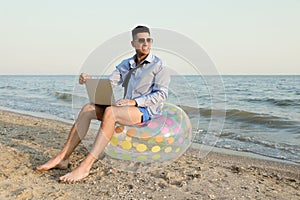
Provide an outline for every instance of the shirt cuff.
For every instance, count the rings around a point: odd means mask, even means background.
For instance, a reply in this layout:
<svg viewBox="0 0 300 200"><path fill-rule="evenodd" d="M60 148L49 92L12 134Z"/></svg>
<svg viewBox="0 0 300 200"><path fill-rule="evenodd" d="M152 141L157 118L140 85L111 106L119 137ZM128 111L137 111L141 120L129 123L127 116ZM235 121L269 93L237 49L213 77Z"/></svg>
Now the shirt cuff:
<svg viewBox="0 0 300 200"><path fill-rule="evenodd" d="M135 100L138 107L145 107L145 99L140 97L135 99L133 100Z"/></svg>

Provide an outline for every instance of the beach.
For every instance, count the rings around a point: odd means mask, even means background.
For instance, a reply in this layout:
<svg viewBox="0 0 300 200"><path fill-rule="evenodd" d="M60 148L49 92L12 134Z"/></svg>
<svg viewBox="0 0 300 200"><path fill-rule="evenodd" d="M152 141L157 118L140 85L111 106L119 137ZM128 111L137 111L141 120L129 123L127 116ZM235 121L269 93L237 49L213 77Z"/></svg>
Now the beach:
<svg viewBox="0 0 300 200"><path fill-rule="evenodd" d="M154 171L142 173L133 173L121 171L104 165L100 160L94 164L89 176L80 182L73 184L59 182L59 177L76 167L88 152L83 145L79 145L71 157L69 169L65 170L54 169L47 172L39 172L34 169L44 163L58 152L66 140L71 124L58 121L5 111L0 111L0 135L1 139L0 148L1 155L0 162L0 199L300 199L300 166L295 164L265 160L237 155L224 154L213 151L203 158L198 157L199 150L190 148L183 156L164 168Z"/></svg>

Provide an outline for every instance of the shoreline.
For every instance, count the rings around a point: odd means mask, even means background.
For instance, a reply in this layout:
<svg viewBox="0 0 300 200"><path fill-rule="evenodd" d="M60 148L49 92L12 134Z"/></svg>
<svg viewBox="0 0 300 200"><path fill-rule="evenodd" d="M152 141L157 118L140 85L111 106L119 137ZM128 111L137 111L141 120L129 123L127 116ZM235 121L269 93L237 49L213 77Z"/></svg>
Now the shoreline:
<svg viewBox="0 0 300 200"><path fill-rule="evenodd" d="M235 157L241 157L258 160L267 161L273 162L286 164L291 165L299 166L300 168L300 164L287 160L270 157L258 154L253 153L251 152L239 151L228 149L211 146L206 145L197 143L193 143L190 148L203 151L203 154L207 154L211 152L219 154L227 155Z"/></svg>
<svg viewBox="0 0 300 200"><path fill-rule="evenodd" d="M213 146L210 146L193 142L190 147L194 149L203 151L204 154L208 154L208 152L220 153L221 154L226 154L234 156L238 156L249 157L251 158L264 160L290 164L292 165L296 165L300 166L300 163L297 163L292 161L276 158L270 157L263 155L257 154L252 152L238 151L230 149L225 148L221 148ZM0 113L3 112L9 112L21 115L43 119L48 120L52 120L70 125L73 125L74 121L75 120L69 120L57 117L56 116L44 113L33 112L27 111L22 111L8 108L0 106Z"/></svg>
<svg viewBox="0 0 300 200"><path fill-rule="evenodd" d="M35 112L20 110L13 109L1 106L0 107L0 112L8 112L32 117L37 118L48 120L53 120L55 121L64 123L69 124L73 124L74 120L61 118L54 115L49 114L47 113L39 112Z"/></svg>

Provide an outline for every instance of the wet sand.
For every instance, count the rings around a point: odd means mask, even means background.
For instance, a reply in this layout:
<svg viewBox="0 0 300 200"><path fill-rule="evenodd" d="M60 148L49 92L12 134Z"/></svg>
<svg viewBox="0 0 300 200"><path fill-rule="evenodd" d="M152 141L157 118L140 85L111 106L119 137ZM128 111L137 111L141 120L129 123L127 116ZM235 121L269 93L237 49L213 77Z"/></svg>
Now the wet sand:
<svg viewBox="0 0 300 200"><path fill-rule="evenodd" d="M159 170L143 173L133 173L120 171L105 165L99 161L95 163L89 176L80 182L73 184L58 182L59 177L75 168L88 152L84 145L80 145L73 154L70 161L70 167L66 170L53 169L47 172L39 172L34 169L45 162L59 151L66 139L72 125L58 121L33 117L31 116L4 111L0 111L0 188L0 199L300 199L300 165L286 163L247 157L240 155L233 155L216 152L209 152L207 156L201 158L198 156L199 150L189 148L187 153L171 164Z"/></svg>

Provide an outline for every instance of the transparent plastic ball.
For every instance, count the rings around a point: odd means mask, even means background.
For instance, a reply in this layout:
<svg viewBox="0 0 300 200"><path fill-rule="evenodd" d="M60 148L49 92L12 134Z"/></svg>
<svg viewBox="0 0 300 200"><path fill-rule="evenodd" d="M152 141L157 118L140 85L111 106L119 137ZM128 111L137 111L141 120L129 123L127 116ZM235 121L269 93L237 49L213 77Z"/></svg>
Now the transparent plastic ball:
<svg viewBox="0 0 300 200"><path fill-rule="evenodd" d="M164 103L162 115L147 122L133 126L125 126L118 124L116 124L114 133L109 143L106 147L104 151L106 155L102 160L104 163L123 171L141 172L147 170L149 171L157 169L169 164L178 158L188 149L192 142L192 127L189 118L183 110L177 106L169 103Z"/></svg>

